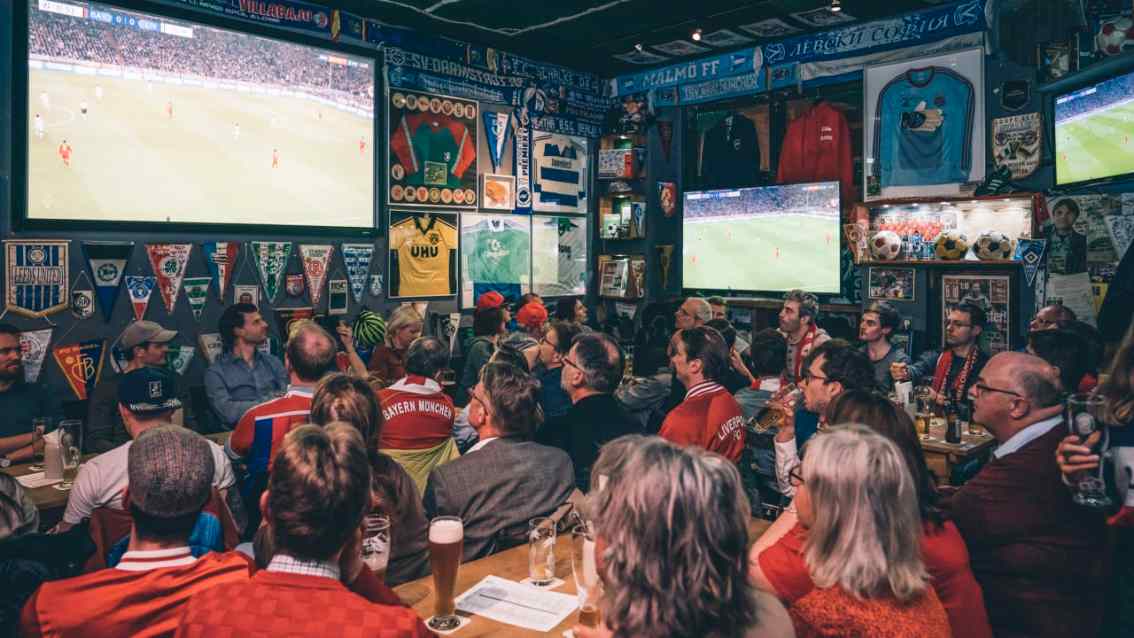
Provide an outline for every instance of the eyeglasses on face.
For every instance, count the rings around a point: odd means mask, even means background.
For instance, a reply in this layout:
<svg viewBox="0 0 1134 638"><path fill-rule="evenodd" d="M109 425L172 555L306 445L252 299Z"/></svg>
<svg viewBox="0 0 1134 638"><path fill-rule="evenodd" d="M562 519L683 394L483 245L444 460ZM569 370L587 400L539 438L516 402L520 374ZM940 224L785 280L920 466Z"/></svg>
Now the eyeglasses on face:
<svg viewBox="0 0 1134 638"><path fill-rule="evenodd" d="M946 320L945 325L947 327L964 328L968 328L972 327L972 324L963 322L950 320Z"/></svg>
<svg viewBox="0 0 1134 638"><path fill-rule="evenodd" d="M789 482L792 487L798 487L804 483L802 468L802 464L797 464L789 471L788 476Z"/></svg>
<svg viewBox="0 0 1134 638"><path fill-rule="evenodd" d="M1024 396L1019 393L1011 390L993 387L986 384L982 381L979 381L973 386L976 391L975 395L979 396L988 393L1002 393L1021 398Z"/></svg>
<svg viewBox="0 0 1134 638"><path fill-rule="evenodd" d="M831 378L816 374L809 371L805 371L802 376L802 380L808 383L813 380L818 380L825 384L831 382Z"/></svg>
<svg viewBox="0 0 1134 638"><path fill-rule="evenodd" d="M564 364L569 366L573 368L581 370L579 366L568 357L563 357L562 360Z"/></svg>

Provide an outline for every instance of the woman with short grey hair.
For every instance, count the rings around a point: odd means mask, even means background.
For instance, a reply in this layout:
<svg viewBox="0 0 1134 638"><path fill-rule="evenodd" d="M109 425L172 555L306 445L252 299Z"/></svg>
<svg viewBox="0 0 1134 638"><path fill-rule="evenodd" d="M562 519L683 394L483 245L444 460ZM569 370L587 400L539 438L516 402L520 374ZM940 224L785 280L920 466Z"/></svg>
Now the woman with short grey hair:
<svg viewBox="0 0 1134 638"><path fill-rule="evenodd" d="M605 589L600 609L606 626L596 629L578 626L573 629L578 638L613 635L617 637L660 638L687 636L764 638L794 635L784 609L774 598L750 587L744 572L750 513L735 466L722 457L696 448L680 448L659 438L634 436L617 439L604 447L594 467L607 475L606 486L591 496L599 551L596 561Z"/></svg>

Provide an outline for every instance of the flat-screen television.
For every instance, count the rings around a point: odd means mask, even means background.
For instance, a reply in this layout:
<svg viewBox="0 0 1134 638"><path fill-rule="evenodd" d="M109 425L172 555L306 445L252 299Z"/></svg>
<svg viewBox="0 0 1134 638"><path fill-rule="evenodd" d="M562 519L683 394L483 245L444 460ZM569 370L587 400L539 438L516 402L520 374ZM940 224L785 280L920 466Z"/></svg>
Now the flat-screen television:
<svg viewBox="0 0 1134 638"><path fill-rule="evenodd" d="M684 288L711 291L776 292L797 289L818 293L837 293L840 289L840 202L838 182L688 192L684 196L682 275Z"/></svg>
<svg viewBox="0 0 1134 638"><path fill-rule="evenodd" d="M280 228L371 229L375 227L374 97L375 61L371 58L93 2L30 0L27 16L26 185L23 222L49 227L131 222L156 230L162 223L243 225Z"/></svg>
<svg viewBox="0 0 1134 638"><path fill-rule="evenodd" d="M1063 185L1099 180L1134 173L1134 71L1083 87L1055 95L1053 116L1056 162L1056 185Z"/></svg>

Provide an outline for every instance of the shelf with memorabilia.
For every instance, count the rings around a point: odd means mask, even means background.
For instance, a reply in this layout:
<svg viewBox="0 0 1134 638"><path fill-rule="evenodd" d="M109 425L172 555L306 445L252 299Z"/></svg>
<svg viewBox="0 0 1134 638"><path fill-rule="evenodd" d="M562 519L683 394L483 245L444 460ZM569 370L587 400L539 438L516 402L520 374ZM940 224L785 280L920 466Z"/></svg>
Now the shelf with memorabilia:
<svg viewBox="0 0 1134 638"><path fill-rule="evenodd" d="M631 135L623 134L603 136L600 140L598 174L598 180L641 180L645 175L646 139L644 135L638 134Z"/></svg>
<svg viewBox="0 0 1134 638"><path fill-rule="evenodd" d="M616 195L600 197L599 206L600 238L604 240L637 239L645 239L647 230L646 221L647 202L643 195L634 193Z"/></svg>

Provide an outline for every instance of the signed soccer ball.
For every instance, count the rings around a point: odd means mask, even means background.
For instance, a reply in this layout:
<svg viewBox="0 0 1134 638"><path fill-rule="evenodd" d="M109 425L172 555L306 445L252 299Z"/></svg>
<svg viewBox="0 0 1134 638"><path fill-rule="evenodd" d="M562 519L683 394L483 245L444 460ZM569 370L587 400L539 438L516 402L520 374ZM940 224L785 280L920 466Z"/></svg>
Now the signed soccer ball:
<svg viewBox="0 0 1134 638"><path fill-rule="evenodd" d="M902 246L902 241L900 237L896 232L888 230L884 230L876 233L870 240L870 247L871 253L876 260L884 261L893 260L897 258L901 252Z"/></svg>
<svg viewBox="0 0 1134 638"><path fill-rule="evenodd" d="M974 251L978 258L985 260L1006 260L1011 258L1013 253L1013 242L1008 236L1001 232L997 231L986 231L980 235L974 247Z"/></svg>
<svg viewBox="0 0 1134 638"><path fill-rule="evenodd" d="M1134 39L1134 20L1128 17L1117 17L1102 24L1100 29L1095 38L1097 49L1106 56L1112 56L1121 53L1126 43Z"/></svg>
<svg viewBox="0 0 1134 638"><path fill-rule="evenodd" d="M936 256L940 259L945 260L960 260L966 255L969 246L968 241L964 234L957 230L953 229L941 231L934 243Z"/></svg>

